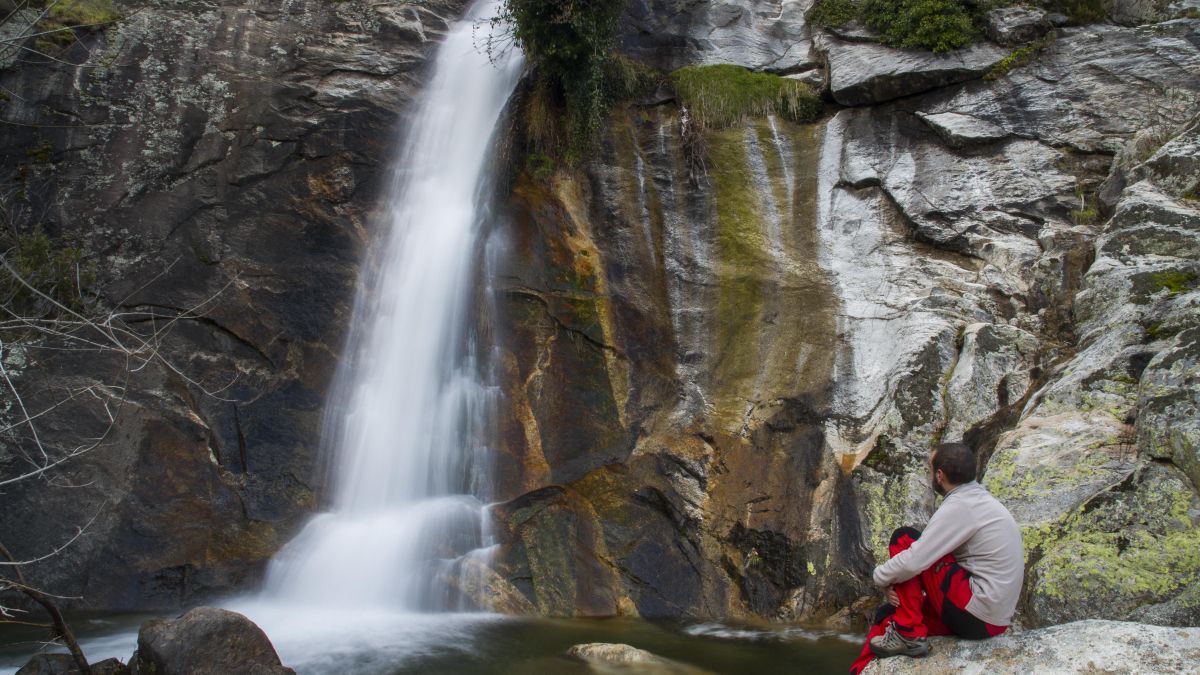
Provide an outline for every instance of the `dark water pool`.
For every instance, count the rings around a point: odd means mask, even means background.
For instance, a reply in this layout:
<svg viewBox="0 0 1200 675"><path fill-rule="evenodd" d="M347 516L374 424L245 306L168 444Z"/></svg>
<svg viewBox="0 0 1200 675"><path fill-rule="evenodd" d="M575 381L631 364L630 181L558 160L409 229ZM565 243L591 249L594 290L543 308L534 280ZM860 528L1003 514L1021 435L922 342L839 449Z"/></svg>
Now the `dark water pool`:
<svg viewBox="0 0 1200 675"><path fill-rule="evenodd" d="M564 620L498 617L491 615L418 615L359 611L344 614L248 605L232 607L254 618L271 637L285 663L305 675L376 675L574 674L594 673L585 665L562 656L570 645L588 642L623 642L712 673L764 675L778 673L843 673L857 652L858 636L809 628L778 626L746 626L712 623L662 624L630 619ZM135 646L137 627L146 615L74 617L73 625L92 660L115 656L127 661ZM32 629L0 626L0 675L12 674L37 648L42 634Z"/></svg>

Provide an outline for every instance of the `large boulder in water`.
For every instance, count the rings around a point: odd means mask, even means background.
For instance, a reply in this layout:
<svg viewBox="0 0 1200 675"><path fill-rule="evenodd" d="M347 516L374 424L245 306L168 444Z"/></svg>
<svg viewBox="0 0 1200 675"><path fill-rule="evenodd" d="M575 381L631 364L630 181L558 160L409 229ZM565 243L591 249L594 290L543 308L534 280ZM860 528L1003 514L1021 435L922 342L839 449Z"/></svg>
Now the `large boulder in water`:
<svg viewBox="0 0 1200 675"><path fill-rule="evenodd" d="M1032 673L1096 673L1126 674L1194 672L1195 665L1200 662L1200 628L1171 628L1126 622L1086 620L1035 630L1017 632L982 641L970 641L953 638L934 638L931 642L931 656L919 659L897 657L875 661L864 671L865 675L942 673L955 672L1001 675Z"/></svg>
<svg viewBox="0 0 1200 675"><path fill-rule="evenodd" d="M241 614L217 608L203 607L194 609L174 620L150 620L142 625L138 638L138 648L130 664L137 675L225 675L231 673L250 675L294 675L293 669L283 666L269 639L258 626Z"/></svg>

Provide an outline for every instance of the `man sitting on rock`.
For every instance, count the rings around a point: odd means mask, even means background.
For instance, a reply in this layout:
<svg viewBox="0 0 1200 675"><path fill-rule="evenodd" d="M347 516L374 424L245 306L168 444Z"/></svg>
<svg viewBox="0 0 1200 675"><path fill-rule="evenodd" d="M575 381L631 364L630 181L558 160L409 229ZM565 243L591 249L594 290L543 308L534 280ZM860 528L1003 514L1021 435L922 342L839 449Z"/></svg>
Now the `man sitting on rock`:
<svg viewBox="0 0 1200 675"><path fill-rule="evenodd" d="M1010 512L976 481L976 461L972 449L958 442L939 445L930 460L934 490L945 498L922 532L908 526L896 529L889 544L890 560L874 569L873 580L885 592L888 602L880 607L861 654L849 671L856 675L874 658L902 655L922 657L929 652L928 635L954 635L970 639L982 639L1001 634L1007 629L1017 604L1023 577L1023 549L1020 531Z"/></svg>

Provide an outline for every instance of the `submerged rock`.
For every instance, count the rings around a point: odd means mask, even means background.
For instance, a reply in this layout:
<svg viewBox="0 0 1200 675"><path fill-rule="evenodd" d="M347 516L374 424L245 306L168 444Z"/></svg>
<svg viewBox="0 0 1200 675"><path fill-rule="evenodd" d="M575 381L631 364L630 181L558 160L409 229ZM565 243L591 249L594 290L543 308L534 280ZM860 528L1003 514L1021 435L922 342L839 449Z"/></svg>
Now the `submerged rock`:
<svg viewBox="0 0 1200 675"><path fill-rule="evenodd" d="M1124 622L1090 620L1026 631L1019 631L982 641L971 641L952 638L932 638L930 656L918 659L896 657L874 661L865 671L863 675L956 673L999 675L1094 673L1100 672L1115 675L1170 674L1192 672L1200 661L1200 628L1171 628Z"/></svg>
<svg viewBox="0 0 1200 675"><path fill-rule="evenodd" d="M68 654L38 654L31 658L15 675L76 675L81 672L76 665L73 657ZM129 675L130 670L125 664L114 658L88 664L92 675Z"/></svg>
<svg viewBox="0 0 1200 675"><path fill-rule="evenodd" d="M574 645L567 650L566 655L586 662L607 672L641 673L667 675L705 675L708 671L686 664L664 658L647 651L624 644L604 643L588 643Z"/></svg>
<svg viewBox="0 0 1200 675"><path fill-rule="evenodd" d="M143 623L138 636L138 648L131 660L132 671L138 675L226 675L233 673L252 675L295 675L295 671L282 665L276 651L263 631L243 615L218 608L202 607L194 609L174 620L151 620Z"/></svg>

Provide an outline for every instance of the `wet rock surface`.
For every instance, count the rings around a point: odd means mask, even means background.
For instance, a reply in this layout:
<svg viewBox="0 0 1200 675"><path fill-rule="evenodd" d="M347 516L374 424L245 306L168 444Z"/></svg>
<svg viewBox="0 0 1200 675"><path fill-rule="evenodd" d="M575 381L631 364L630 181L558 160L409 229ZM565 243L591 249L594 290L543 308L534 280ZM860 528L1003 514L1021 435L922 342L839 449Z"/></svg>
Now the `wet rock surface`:
<svg viewBox="0 0 1200 675"><path fill-rule="evenodd" d="M67 654L38 654L16 672L16 675L78 675L80 671L73 657ZM131 671L126 665L114 658L88 664L92 675L129 675Z"/></svg>
<svg viewBox="0 0 1200 675"><path fill-rule="evenodd" d="M139 630L137 650L131 660L131 667L134 674L177 675L224 675L230 673L244 673L248 675L295 675L291 668L284 667L265 633L246 617L231 611L201 606L176 619L147 621Z"/></svg>
<svg viewBox="0 0 1200 675"><path fill-rule="evenodd" d="M704 2L696 0L632 0L627 6L622 21L620 41L622 51L636 59L667 70L691 65L734 64L755 70L782 73L798 72L814 68L818 65L811 41L811 29L803 19L809 3L783 0L755 0L748 2Z"/></svg>
<svg viewBox="0 0 1200 675"><path fill-rule="evenodd" d="M972 641L949 638L931 638L931 655L920 659L897 657L875 661L863 672L867 675L887 673L907 674L956 672L1013 675L1032 672L1061 674L1102 672L1123 674L1188 672L1200 658L1200 628L1172 628L1124 622L1091 620L1074 622L1035 630L1019 631L980 641Z"/></svg>
<svg viewBox="0 0 1200 675"><path fill-rule="evenodd" d="M980 79L1009 50L985 46L972 74L933 84L868 97L809 129L763 119L708 134L706 175L692 173L670 103L610 117L602 155L589 164L584 182L557 175L546 190L517 181L514 235L518 285L554 314L550 320L504 308L522 330L500 337L516 401L540 401L509 433L508 490L531 489L501 509L509 538L497 569L531 599L585 597L579 607L645 615L824 617L866 593L864 572L884 555L886 537L896 526L922 524L934 506L924 463L936 442L962 440L978 448L987 486L1008 503L1024 527L1029 563L1021 621L1038 625L1095 617L1194 625L1196 495L1191 469L1191 328L1195 326L1190 187L1195 181L1188 122L1197 112L1196 20L1133 27L1089 26L1064 30L1035 50L1031 61ZM567 345L599 382L587 397L544 393L576 369L560 356ZM552 568L580 570L579 576L540 574L538 555L564 536L582 542ZM603 444L546 442L556 432L602 421ZM886 48L825 37L817 42L863 56ZM1143 414L1163 436L1149 444ZM838 62L830 50L829 69L836 82ZM569 560L573 550L598 563Z"/></svg>

